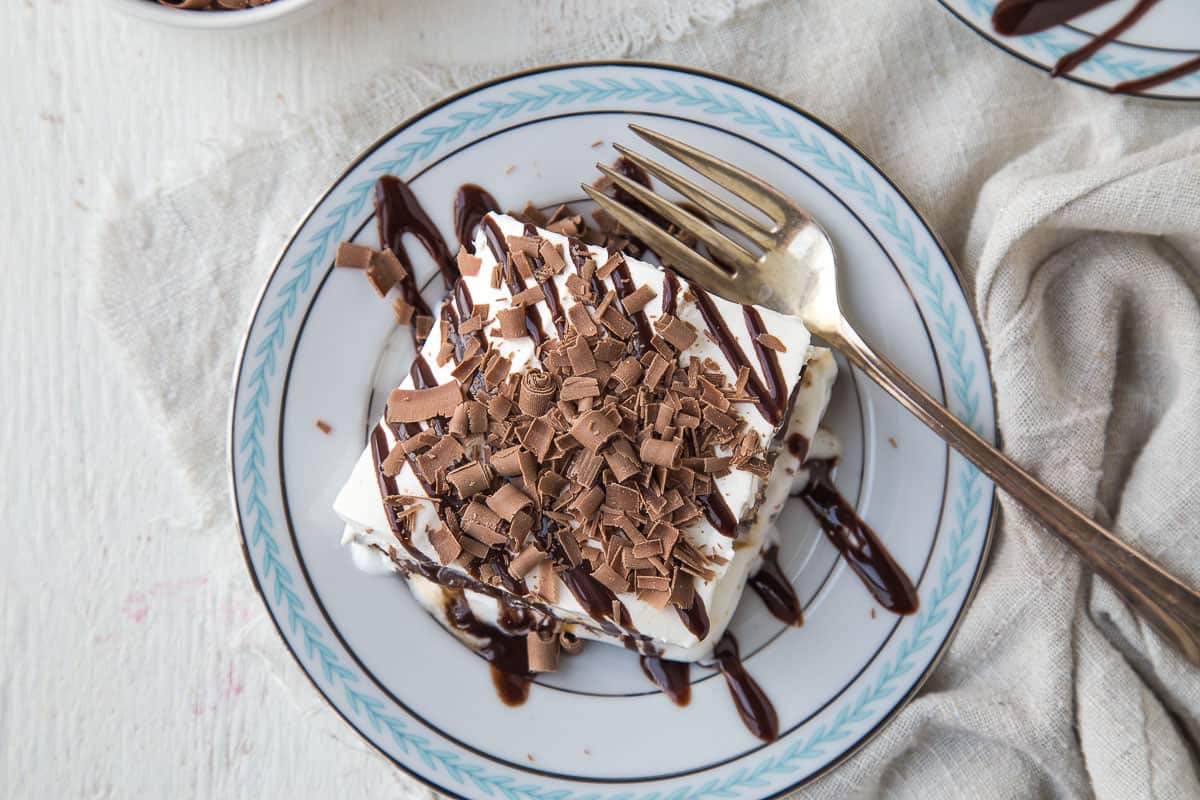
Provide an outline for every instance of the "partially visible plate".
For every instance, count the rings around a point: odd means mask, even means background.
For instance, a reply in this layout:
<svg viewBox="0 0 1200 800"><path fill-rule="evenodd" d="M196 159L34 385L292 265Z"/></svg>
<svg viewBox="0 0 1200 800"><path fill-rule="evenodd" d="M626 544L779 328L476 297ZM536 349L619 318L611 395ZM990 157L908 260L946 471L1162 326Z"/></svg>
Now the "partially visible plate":
<svg viewBox="0 0 1200 800"><path fill-rule="evenodd" d="M1195 0L1161 0L1144 17L1087 61L1062 78L1093 87L1108 90L1126 81L1137 80L1163 72L1200 56L1200 3ZM939 2L982 36L1013 55L1048 72L1062 56L1083 46L1114 24L1134 7L1138 0L1115 0L1065 24L1040 33L1014 37L1002 36L995 31L991 19L999 0L939 0ZM1136 96L1176 100L1200 100L1200 70L1140 93Z"/></svg>
<svg viewBox="0 0 1200 800"><path fill-rule="evenodd" d="M409 773L449 795L535 800L620 797L747 798L781 794L835 766L879 730L918 689L943 652L975 589L990 541L994 509L992 484L867 380L843 364L828 422L846 445L837 481L919 587L920 611L900 618L878 608L797 500L784 511L782 561L806 608L803 628L784 628L753 595L745 598L733 624L749 669L779 711L781 737L766 745L744 730L719 674L694 668L691 707L676 708L644 680L635 658L616 648L594 645L558 673L540 678L525 706L509 709L496 700L486 665L422 613L399 578L360 574L339 542L341 525L329 506L360 450L381 400L413 356L407 332L398 332L389 305L378 300L358 272L332 269L333 250L342 239L376 244L370 193L376 177L390 172L405 178L448 240L453 240L451 203L458 185L472 181L490 190L504 207L574 201L613 141L629 141L628 122L641 122L757 172L792 194L830 231L845 265L845 304L865 335L985 437L994 437L993 395L983 343L953 266L928 227L893 183L838 133L804 112L749 86L681 68L623 62L552 67L492 81L437 104L391 131L354 162L301 223L263 290L239 359L230 430L232 484L248 567L287 646L334 709L367 740ZM416 273L431 305L441 299L433 262L421 259ZM327 435L314 425L319 418L333 427Z"/></svg>
<svg viewBox="0 0 1200 800"><path fill-rule="evenodd" d="M259 31L298 21L332 5L337 0L275 0L260 6L243 9L223 11L208 11L186 10L164 6L154 0L107 0L109 6L130 16L171 27L195 30L222 31L253 29Z"/></svg>

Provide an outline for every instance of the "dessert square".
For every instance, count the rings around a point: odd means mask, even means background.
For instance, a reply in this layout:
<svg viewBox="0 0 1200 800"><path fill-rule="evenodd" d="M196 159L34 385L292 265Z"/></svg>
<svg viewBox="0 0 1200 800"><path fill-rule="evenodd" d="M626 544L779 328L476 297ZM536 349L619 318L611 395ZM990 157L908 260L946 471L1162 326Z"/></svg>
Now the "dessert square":
<svg viewBox="0 0 1200 800"><path fill-rule="evenodd" d="M488 213L472 245L457 254L461 281L440 307L408 378L390 394L386 410L334 504L361 564L402 571L421 602L462 638L479 637L455 621L457 608L492 626L518 631L527 637L529 670L553 669L560 643L585 636L669 660L693 661L710 657L771 540L772 523L813 449L826 459L836 455L836 442L818 430L837 373L833 359L794 317L716 297L659 266L503 215Z"/></svg>

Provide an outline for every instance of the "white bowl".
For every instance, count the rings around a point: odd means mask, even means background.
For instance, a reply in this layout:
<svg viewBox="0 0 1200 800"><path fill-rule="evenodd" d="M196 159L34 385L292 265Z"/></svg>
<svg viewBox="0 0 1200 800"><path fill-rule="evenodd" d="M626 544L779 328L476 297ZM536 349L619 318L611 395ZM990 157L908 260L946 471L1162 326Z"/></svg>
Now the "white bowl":
<svg viewBox="0 0 1200 800"><path fill-rule="evenodd" d="M134 17L169 26L198 30L228 30L254 28L261 29L268 26L294 22L331 5L336 0L278 0L259 6L240 10L218 11L205 11L185 10L163 6L155 0L107 0L109 6Z"/></svg>

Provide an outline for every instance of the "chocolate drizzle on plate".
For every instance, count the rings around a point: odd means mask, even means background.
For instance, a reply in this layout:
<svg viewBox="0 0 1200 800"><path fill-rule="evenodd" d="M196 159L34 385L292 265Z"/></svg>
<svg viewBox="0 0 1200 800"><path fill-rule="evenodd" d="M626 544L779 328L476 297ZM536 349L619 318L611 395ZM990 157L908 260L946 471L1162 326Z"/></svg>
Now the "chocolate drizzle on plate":
<svg viewBox="0 0 1200 800"><path fill-rule="evenodd" d="M502 603L501 629L477 620L462 589L445 589L444 594L444 610L449 623L456 629L479 641L473 649L490 664L493 683L501 702L510 707L522 705L528 698L531 680L525 635L531 628L528 615L518 616L514 614L508 620L514 627L508 627L503 609L512 607ZM526 622L523 628L519 625L522 620Z"/></svg>
<svg viewBox="0 0 1200 800"><path fill-rule="evenodd" d="M453 205L455 235L461 246L474 255L474 234L488 212L500 212L500 207L490 193L478 185L472 184L463 184L456 193Z"/></svg>
<svg viewBox="0 0 1200 800"><path fill-rule="evenodd" d="M748 585L760 598L772 614L778 619L788 625L799 626L803 624L803 612L801 604L793 586L783 572L778 560L779 552L779 545L772 545L762 553L762 564L758 571L749 578Z"/></svg>
<svg viewBox="0 0 1200 800"><path fill-rule="evenodd" d="M446 289L451 289L459 276L458 267L441 235L407 184L396 176L382 176L376 181L374 197L377 226L381 247L390 248L408 274L399 284L405 300L421 315L432 317L432 313L420 294L411 260L403 243L404 235L414 235L438 266Z"/></svg>
<svg viewBox="0 0 1200 800"><path fill-rule="evenodd" d="M690 664L686 662L679 662L667 660L654 656L642 655L640 659L641 669L648 679L657 686L675 705L683 707L688 705L691 697L690 686Z"/></svg>
<svg viewBox="0 0 1200 800"><path fill-rule="evenodd" d="M809 482L799 495L816 517L829 540L838 550L871 593L883 607L897 614L912 614L918 609L919 599L912 582L890 554L873 530L858 516L853 508L840 494L830 481L828 462L812 462Z"/></svg>
<svg viewBox="0 0 1200 800"><path fill-rule="evenodd" d="M726 632L714 647L714 656L717 666L725 679L738 712L751 734L766 742L774 741L779 736L779 721L773 705L757 682L747 673L741 659L737 641L731 633Z"/></svg>
<svg viewBox="0 0 1200 800"><path fill-rule="evenodd" d="M1002 35L1017 36L1035 34L1068 22L1106 4L1112 0L1000 0L993 13L992 23L995 30ZM1096 36L1086 45L1062 56L1051 70L1052 77L1067 74L1096 55L1101 49L1114 41L1158 4L1160 0L1140 0L1113 25ZM1143 78L1126 81L1112 87L1108 90L1115 93L1134 93L1147 90L1200 70L1200 57L1183 62L1172 68Z"/></svg>

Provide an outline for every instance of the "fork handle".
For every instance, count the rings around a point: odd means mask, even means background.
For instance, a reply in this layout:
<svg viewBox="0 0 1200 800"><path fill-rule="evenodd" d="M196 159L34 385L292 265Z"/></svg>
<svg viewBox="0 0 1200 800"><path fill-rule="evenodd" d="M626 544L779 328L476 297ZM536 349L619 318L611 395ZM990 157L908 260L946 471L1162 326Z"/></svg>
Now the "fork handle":
<svg viewBox="0 0 1200 800"><path fill-rule="evenodd" d="M1079 511L974 432L885 357L877 354L843 318L835 330L818 332L830 344L942 438L1074 548L1076 552L1192 663L1200 666L1200 595Z"/></svg>

